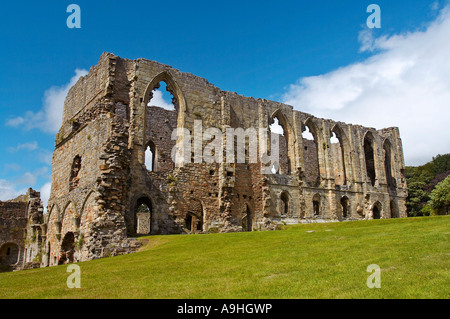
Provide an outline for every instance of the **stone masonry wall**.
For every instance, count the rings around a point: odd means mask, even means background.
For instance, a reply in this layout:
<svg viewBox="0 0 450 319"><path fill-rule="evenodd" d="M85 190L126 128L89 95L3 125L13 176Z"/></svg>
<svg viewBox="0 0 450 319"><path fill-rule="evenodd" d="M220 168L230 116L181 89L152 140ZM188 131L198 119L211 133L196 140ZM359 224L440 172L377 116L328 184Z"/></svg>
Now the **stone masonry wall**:
<svg viewBox="0 0 450 319"><path fill-rule="evenodd" d="M52 189L45 223L46 228L42 266L85 260L136 251L140 243L133 238L144 229L154 234L243 231L275 229L278 224L359 219L406 217L406 187L402 146L398 128L375 129L315 117L284 104L263 99L256 99L221 90L204 79L157 62L143 59L129 60L104 52L96 66L69 91L64 108L63 123L56 138L52 164ZM226 129L269 129L275 118L283 128L280 145L279 170L274 175L263 170L271 167L258 157L256 163L249 163L248 144L245 163L206 163L199 157L211 140L201 139L206 129L214 128L225 133ZM187 153L188 163L174 163L172 157L176 140L171 139L175 128L191 136L198 135L196 127L200 121L203 131ZM175 107L173 111L147 105L161 82L165 82ZM374 157L374 184L369 178L364 149L365 136L370 136ZM152 169L145 166L145 151L150 146L155 158ZM228 137L224 133L221 137L222 148L214 150L214 154L224 154ZM306 128L314 135L314 141L305 139L302 135ZM143 204L149 208L150 217L137 210ZM331 143L333 133L338 137L339 143Z"/></svg>

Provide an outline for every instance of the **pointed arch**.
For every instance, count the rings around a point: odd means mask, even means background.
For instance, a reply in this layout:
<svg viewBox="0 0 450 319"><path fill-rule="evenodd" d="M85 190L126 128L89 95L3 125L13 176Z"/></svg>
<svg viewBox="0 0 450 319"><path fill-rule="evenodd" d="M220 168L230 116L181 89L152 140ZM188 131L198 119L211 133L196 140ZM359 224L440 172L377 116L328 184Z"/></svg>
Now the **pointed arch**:
<svg viewBox="0 0 450 319"><path fill-rule="evenodd" d="M392 144L389 139L390 138L386 138L383 143L384 161L384 168L386 180L386 182L389 188L395 188L396 184L392 169L393 167L392 145Z"/></svg>
<svg viewBox="0 0 450 319"><path fill-rule="evenodd" d="M285 191L282 191L280 194L280 204L281 204L280 208L280 212L283 217L288 217L290 212L290 196L289 192Z"/></svg>
<svg viewBox="0 0 450 319"><path fill-rule="evenodd" d="M79 226L79 214L77 211L75 203L73 201L69 201L66 205L63 212L62 223L61 234L63 234L71 231L75 232Z"/></svg>
<svg viewBox="0 0 450 319"><path fill-rule="evenodd" d="M302 138L303 150L303 163L305 174L305 181L308 186L314 187L318 187L321 179L320 175L319 154L319 149L320 141L317 126L311 117L310 117L302 123L302 133L306 131L306 127L313 137L313 141L304 137Z"/></svg>
<svg viewBox="0 0 450 319"><path fill-rule="evenodd" d="M366 172L368 179L372 186L375 186L376 178L377 178L376 174L375 161L375 139L373 134L371 131L367 131L364 136L363 142L363 146L365 162Z"/></svg>
<svg viewBox="0 0 450 319"><path fill-rule="evenodd" d="M292 125L285 114L281 108L279 108L272 113L269 119L268 126L270 131L272 123L273 125L276 119L283 130L282 134L276 132L274 133L280 134L279 145L279 155L278 172L275 168L275 173L278 173L288 175L295 171L295 162L294 135Z"/></svg>
<svg viewBox="0 0 450 319"><path fill-rule="evenodd" d="M55 202L51 207L48 214L47 220L49 223L52 219L55 220L61 220L62 216L61 215L61 211L59 207Z"/></svg>
<svg viewBox="0 0 450 319"><path fill-rule="evenodd" d="M143 113L143 142L141 146L142 148L139 158L140 163L145 164L145 153L148 146L147 134L149 122L148 121L150 109L147 105L152 97L154 89L159 88L159 84L161 81L166 83L166 89L172 96L172 104L174 105L175 111L167 111L170 112L176 112L176 116L177 122L174 128L183 129L184 125L185 115L187 111L187 107L185 99L181 89L180 88L169 71L162 71L153 78L149 83L141 100L141 107L145 110ZM155 158L155 165L157 162Z"/></svg>
<svg viewBox="0 0 450 319"><path fill-rule="evenodd" d="M144 161L146 168L148 171L157 172L158 170L158 150L156 146L152 140L149 140L147 143L145 153L145 161Z"/></svg>
<svg viewBox="0 0 450 319"><path fill-rule="evenodd" d="M184 114L186 111L186 104L183 93L176 82L171 74L167 71L163 71L154 77L147 87L143 97L143 101L145 106L147 105L150 100L152 96L152 92L154 89L159 87L158 85L161 81L165 82L167 86L167 90L172 94L173 98L172 102L175 108L179 115L183 115L184 120Z"/></svg>
<svg viewBox="0 0 450 319"><path fill-rule="evenodd" d="M380 219L382 216L382 208L383 210L382 204L378 201L376 201L372 206L371 213L372 211L372 218L375 219Z"/></svg>
<svg viewBox="0 0 450 319"><path fill-rule="evenodd" d="M340 202L342 210L342 216L345 220L346 219L350 217L350 202L348 197L347 196L343 196L342 198L341 196Z"/></svg>
<svg viewBox="0 0 450 319"><path fill-rule="evenodd" d="M330 140L330 145L333 158L334 167L334 171L335 185L347 185L347 178L346 163L345 152L349 149L347 137L342 129L337 122L330 130L330 136L335 135L339 143L331 143L331 137Z"/></svg>
<svg viewBox="0 0 450 319"><path fill-rule="evenodd" d="M138 198L136 202L134 213L134 233L141 235L146 235L151 233L152 221L153 210L153 206L152 202L148 196L143 196Z"/></svg>
<svg viewBox="0 0 450 319"><path fill-rule="evenodd" d="M85 237L88 236L89 230L89 226L94 220L98 215L98 212L96 208L96 204L95 197L96 199L96 194L94 190L91 190L85 198L82 206L80 216L80 228Z"/></svg>

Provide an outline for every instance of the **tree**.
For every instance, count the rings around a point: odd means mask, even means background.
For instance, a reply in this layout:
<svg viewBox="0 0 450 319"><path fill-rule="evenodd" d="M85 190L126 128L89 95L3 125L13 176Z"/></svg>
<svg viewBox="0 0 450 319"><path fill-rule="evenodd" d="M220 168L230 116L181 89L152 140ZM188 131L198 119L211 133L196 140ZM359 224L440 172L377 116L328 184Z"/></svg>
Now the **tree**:
<svg viewBox="0 0 450 319"><path fill-rule="evenodd" d="M450 174L444 180L437 184L433 190L430 195L430 199L426 205L425 210L429 210L432 215L445 215L450 213Z"/></svg>

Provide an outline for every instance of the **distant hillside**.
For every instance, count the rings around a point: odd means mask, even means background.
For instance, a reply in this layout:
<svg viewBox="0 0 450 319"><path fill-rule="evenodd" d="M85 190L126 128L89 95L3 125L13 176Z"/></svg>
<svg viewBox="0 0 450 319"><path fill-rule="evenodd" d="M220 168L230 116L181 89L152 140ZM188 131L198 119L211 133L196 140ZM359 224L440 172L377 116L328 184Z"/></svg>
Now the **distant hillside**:
<svg viewBox="0 0 450 319"><path fill-rule="evenodd" d="M438 155L431 161L421 166L414 167L410 166L407 166L405 171L408 187L408 196L406 204L408 212L408 216L426 216L430 214L430 209L427 203L431 200L430 195L439 183L443 182L450 173L450 154L445 154L443 155Z"/></svg>

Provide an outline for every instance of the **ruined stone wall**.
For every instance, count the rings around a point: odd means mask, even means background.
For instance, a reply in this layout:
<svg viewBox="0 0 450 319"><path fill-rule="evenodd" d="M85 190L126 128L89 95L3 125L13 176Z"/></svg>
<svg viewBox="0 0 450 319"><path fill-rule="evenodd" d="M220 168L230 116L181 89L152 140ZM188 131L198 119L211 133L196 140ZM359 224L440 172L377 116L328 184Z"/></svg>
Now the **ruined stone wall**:
<svg viewBox="0 0 450 319"><path fill-rule="evenodd" d="M4 202L0 202L0 265L2 270L10 270L34 267L38 267L40 263L42 242L45 240L45 229L43 215L43 208L39 193L30 188L25 195L21 195L16 199Z"/></svg>
<svg viewBox="0 0 450 319"><path fill-rule="evenodd" d="M403 173L404 165L401 141L398 128L374 129L315 117L284 104L263 99L256 99L221 90L204 79L160 63L143 59L127 60L104 52L98 64L70 90L66 99L62 126L56 138L52 172L52 188L46 220L47 229L43 265L90 259L135 251L139 245L132 238L144 229L156 234L275 229L277 224L352 219L405 217L406 182ZM276 117L284 132L280 139L280 166L276 175L263 171L267 165L258 158L256 163L249 163L249 153L247 148L245 163L206 163L195 156L211 141L205 139L192 145L187 155L191 163L174 163L172 154L176 141L171 138L174 129L184 130L192 136L197 135L196 126L201 120L202 129L216 128L223 132L222 148L229 142L225 133L227 128L269 128ZM154 91L163 80L173 96L174 111L148 105ZM149 146L156 157L152 168L145 167L145 151ZM373 150L373 171L367 169L367 149ZM312 132L314 141L302 137L306 127ZM137 211L141 205L147 206L150 214ZM340 143L331 143L330 139L334 132ZM71 242L77 248L73 251L66 249ZM223 154L225 149L218 149L217 154Z"/></svg>
<svg viewBox="0 0 450 319"><path fill-rule="evenodd" d="M24 257L24 253L25 231L27 223L26 208L27 204L25 201L19 202L0 202L0 269L6 270L10 267L14 269L19 267L22 265Z"/></svg>

